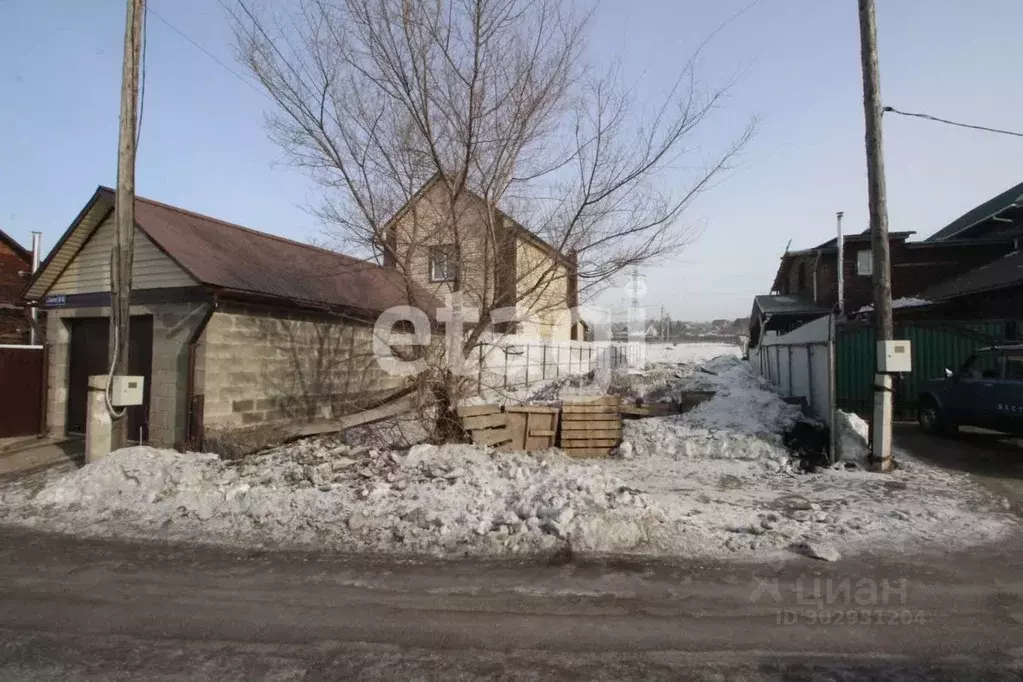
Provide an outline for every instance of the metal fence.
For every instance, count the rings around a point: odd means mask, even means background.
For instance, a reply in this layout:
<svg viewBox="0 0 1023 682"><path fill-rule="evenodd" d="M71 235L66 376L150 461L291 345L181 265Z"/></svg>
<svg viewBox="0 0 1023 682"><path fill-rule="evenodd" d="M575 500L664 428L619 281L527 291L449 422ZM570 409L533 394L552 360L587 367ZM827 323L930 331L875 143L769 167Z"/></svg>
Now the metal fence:
<svg viewBox="0 0 1023 682"><path fill-rule="evenodd" d="M895 384L894 405L895 416L900 419L915 419L920 392L927 381L943 376L945 367L956 371L977 348L1011 339L1018 327L1018 321L1006 320L942 321L917 321L895 322L894 338L910 340L912 347L912 372L898 377ZM873 379L876 349L874 328L869 323L849 323L838 327L836 349L836 390L839 409L864 415L869 414L873 403Z"/></svg>
<svg viewBox="0 0 1023 682"><path fill-rule="evenodd" d="M482 344L478 350L479 356L478 363L481 370L481 383L485 388L513 390L573 375L583 375L595 370L612 370L626 365L639 359L641 351L627 344L607 342L552 341L506 337Z"/></svg>
<svg viewBox="0 0 1023 682"><path fill-rule="evenodd" d="M766 336L758 347L749 351L749 360L755 372L769 381L783 396L803 399L812 414L830 425L832 404L831 389L832 363L830 345L834 337L832 319L825 317L801 327L785 335Z"/></svg>

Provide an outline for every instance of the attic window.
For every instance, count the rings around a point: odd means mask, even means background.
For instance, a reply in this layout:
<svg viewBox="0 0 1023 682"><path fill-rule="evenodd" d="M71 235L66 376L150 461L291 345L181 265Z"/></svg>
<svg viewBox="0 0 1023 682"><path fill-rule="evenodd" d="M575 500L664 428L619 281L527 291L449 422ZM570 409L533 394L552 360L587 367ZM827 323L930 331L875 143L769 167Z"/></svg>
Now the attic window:
<svg viewBox="0 0 1023 682"><path fill-rule="evenodd" d="M453 244L430 247L429 257L430 275L431 282L440 282L453 281L456 276L457 261L455 257L455 249Z"/></svg>
<svg viewBox="0 0 1023 682"><path fill-rule="evenodd" d="M873 253L869 250L866 249L857 251L856 270L856 274L863 276L871 276L873 273Z"/></svg>

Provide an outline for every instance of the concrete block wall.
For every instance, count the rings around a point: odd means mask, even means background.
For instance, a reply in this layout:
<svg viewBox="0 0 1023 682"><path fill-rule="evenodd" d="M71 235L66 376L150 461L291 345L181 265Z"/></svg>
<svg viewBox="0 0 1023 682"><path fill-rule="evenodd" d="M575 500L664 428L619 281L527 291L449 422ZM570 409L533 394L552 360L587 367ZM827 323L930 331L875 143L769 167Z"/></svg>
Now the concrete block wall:
<svg viewBox="0 0 1023 682"><path fill-rule="evenodd" d="M206 305L201 303L181 303L131 306L131 315L151 315L153 319L152 371L150 380L149 433L150 444L161 447L172 447L184 441L187 427L187 343L205 313ZM109 307L50 310L47 319L47 344L49 352L47 424L49 436L58 437L65 435L70 361L70 320L77 318L98 317L109 318Z"/></svg>
<svg viewBox="0 0 1023 682"><path fill-rule="evenodd" d="M399 386L402 379L389 376L380 369L372 352L372 326L341 318L234 305L221 305L211 318L203 335L197 366L201 375L205 426L234 428L269 424L298 423L335 418L360 408Z"/></svg>

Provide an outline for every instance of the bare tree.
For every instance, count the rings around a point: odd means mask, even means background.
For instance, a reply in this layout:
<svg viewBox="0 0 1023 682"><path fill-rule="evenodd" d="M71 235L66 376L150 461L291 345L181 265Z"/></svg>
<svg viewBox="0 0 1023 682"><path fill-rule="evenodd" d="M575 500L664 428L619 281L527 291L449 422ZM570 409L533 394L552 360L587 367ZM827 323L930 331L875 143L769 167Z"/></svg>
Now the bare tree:
<svg viewBox="0 0 1023 682"><path fill-rule="evenodd" d="M498 309L513 307L522 315L542 316L597 291L625 269L674 252L689 242L692 232L680 218L693 199L717 178L752 135L752 124L683 188L659 182L660 175L693 152L695 135L726 91L697 88L693 60L683 66L661 102L644 106L621 83L615 68L599 73L586 66L585 36L590 14L573 12L563 0L294 0L281 9L266 11L240 0L233 14L239 54L277 105L268 122L274 138L325 190L321 214L340 240L400 271L411 302L417 286L434 283L436 292L458 292L481 313L459 342L466 356L481 343ZM428 382L443 406L457 400L464 383L440 370ZM449 273L436 260L454 264Z"/></svg>

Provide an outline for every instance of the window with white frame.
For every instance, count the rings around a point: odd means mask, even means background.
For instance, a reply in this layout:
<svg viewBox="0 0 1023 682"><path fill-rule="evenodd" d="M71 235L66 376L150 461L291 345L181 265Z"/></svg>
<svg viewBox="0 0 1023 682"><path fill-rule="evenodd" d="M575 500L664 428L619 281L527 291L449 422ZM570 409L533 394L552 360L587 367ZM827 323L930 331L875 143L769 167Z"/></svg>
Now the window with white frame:
<svg viewBox="0 0 1023 682"><path fill-rule="evenodd" d="M457 261L455 255L455 249L453 244L430 247L430 277L432 282L438 282L453 281L456 276Z"/></svg>
<svg viewBox="0 0 1023 682"><path fill-rule="evenodd" d="M857 252L856 269L856 274L863 276L871 276L873 273L873 255L871 250L864 249Z"/></svg>

